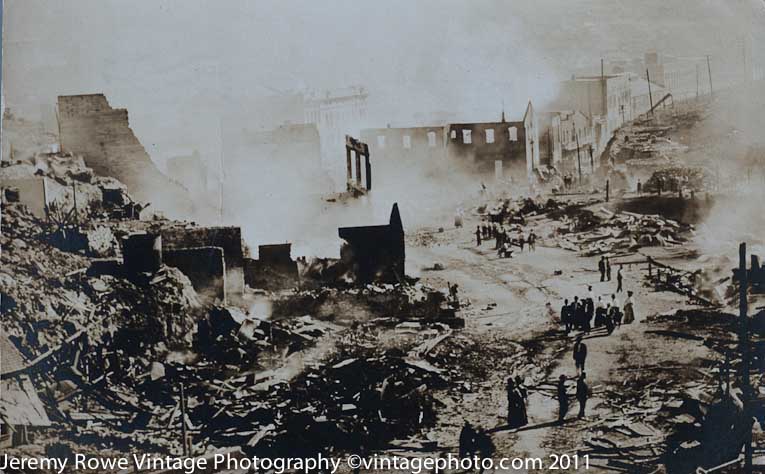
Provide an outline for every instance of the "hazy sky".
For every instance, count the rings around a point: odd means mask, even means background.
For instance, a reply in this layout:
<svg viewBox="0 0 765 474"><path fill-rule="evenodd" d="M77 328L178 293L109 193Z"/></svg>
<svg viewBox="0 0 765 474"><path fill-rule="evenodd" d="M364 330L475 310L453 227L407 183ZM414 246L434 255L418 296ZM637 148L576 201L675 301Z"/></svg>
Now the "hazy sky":
<svg viewBox="0 0 765 474"><path fill-rule="evenodd" d="M371 93L373 126L411 121L416 113L426 117L433 111L452 111L462 120L490 120L498 118L503 100L509 117L520 117L529 98L541 104L555 94L557 81L584 67L596 72L600 58L635 57L650 49L687 56L713 54L717 58L728 56L745 23L750 22L752 6L763 10L760 0L414 0L361 1L321 0L270 1L244 0L5 0L3 76L7 104L54 104L58 94L105 92L113 106L129 108L132 126L150 153L160 160L198 147L207 156L219 148L218 117L234 109L249 114L268 114L268 110L254 110L254 98L286 91L365 84Z"/></svg>

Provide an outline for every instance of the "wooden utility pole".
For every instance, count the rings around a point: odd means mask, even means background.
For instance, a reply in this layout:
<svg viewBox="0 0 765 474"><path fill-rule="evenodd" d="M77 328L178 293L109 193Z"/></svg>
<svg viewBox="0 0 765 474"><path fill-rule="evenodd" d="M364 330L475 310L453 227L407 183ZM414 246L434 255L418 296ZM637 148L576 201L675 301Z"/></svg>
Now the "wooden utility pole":
<svg viewBox="0 0 765 474"><path fill-rule="evenodd" d="M699 93L699 67L697 63L696 65L696 99L698 99Z"/></svg>
<svg viewBox="0 0 765 474"><path fill-rule="evenodd" d="M605 198L606 202L609 202L610 186L610 180L607 179L606 182L606 196Z"/></svg>
<svg viewBox="0 0 765 474"><path fill-rule="evenodd" d="M649 71L650 70L646 69L646 74L648 86L649 96L650 109L649 110L652 116L653 114L653 105L651 87Z"/></svg>
<svg viewBox="0 0 765 474"><path fill-rule="evenodd" d="M79 225L79 219L77 201L76 186L74 182L72 184L73 197L74 213L75 222Z"/></svg>
<svg viewBox="0 0 765 474"><path fill-rule="evenodd" d="M710 97L714 96L713 95L713 89L712 80L711 69L710 56L706 54L706 60L708 68L708 74L710 93Z"/></svg>
<svg viewBox="0 0 765 474"><path fill-rule="evenodd" d="M739 345L742 357L741 370L742 392L742 397L744 416L746 421L749 425L747 429L745 444L744 473L752 474L752 458L753 454L752 443L752 424L750 414L751 399L750 364L749 337L748 304L747 297L748 281L746 255L746 243L741 243L739 249L739 267L738 272L740 291L739 289L740 323Z"/></svg>
<svg viewBox="0 0 765 474"><path fill-rule="evenodd" d="M182 382L180 385L180 399L181 421L181 431L182 437L183 457L189 457L189 449L187 429L186 422L186 404L184 386Z"/></svg>
<svg viewBox="0 0 765 474"><path fill-rule="evenodd" d="M576 140L577 152L578 169L579 181L581 185L582 177L581 161L580 152L580 147L578 137L578 135L575 124L574 122L573 128L575 139Z"/></svg>

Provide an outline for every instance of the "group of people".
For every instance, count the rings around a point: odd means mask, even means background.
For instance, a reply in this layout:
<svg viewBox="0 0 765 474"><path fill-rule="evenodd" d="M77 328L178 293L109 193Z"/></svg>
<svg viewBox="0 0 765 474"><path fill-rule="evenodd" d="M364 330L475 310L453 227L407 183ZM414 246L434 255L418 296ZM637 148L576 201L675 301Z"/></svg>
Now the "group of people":
<svg viewBox="0 0 765 474"><path fill-rule="evenodd" d="M513 252L512 245L519 246L522 252L526 246L529 251L535 251L538 237L533 230L525 232L522 229L514 230L503 224L491 223L485 223L476 227L475 233L477 246L481 246L483 241L493 238L495 239L495 248L500 258L511 258ZM511 237L511 232L518 232L520 235L516 239Z"/></svg>
<svg viewBox="0 0 765 474"><path fill-rule="evenodd" d="M600 273L600 282L608 281L612 281L612 272L610 260L607 256L601 256L598 265L598 269ZM617 273L617 287L616 292L618 293L623 291L623 277L624 265L620 263Z"/></svg>
<svg viewBox="0 0 765 474"><path fill-rule="evenodd" d="M561 374L558 381L557 388L557 396L559 404L558 423L562 425L565 421L565 417L568 412L569 406L569 397L566 386L567 380L566 375ZM589 396L589 388L586 382L586 373L582 372L577 376L575 396L579 404L578 418L584 418L586 405Z"/></svg>
<svg viewBox="0 0 765 474"><path fill-rule="evenodd" d="M603 301L602 297L598 296L596 301L593 294L592 286L588 286L588 295L581 299L576 295L571 303L566 298L561 309L561 322L566 333L576 329L589 334L593 328L604 327L609 335L623 323L629 324L635 321L634 296L633 291L627 291L627 296L622 305L616 297L616 293L612 294L608 302Z"/></svg>

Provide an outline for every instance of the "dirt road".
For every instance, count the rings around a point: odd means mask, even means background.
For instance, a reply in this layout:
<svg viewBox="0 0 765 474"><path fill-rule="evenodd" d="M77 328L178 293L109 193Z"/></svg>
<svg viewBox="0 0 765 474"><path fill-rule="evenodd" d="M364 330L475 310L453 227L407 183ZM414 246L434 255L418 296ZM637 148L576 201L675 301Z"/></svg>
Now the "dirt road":
<svg viewBox="0 0 765 474"><path fill-rule="evenodd" d="M569 383L569 392L572 396L566 424L557 425L558 402L554 397L554 383L562 373L572 380L576 375L571 349L575 333L566 336L545 309L545 303L551 303L557 316L564 298L587 295L587 286L592 284L594 294L607 300L616 289L616 281L600 283L596 258L586 258L565 250L538 245L535 252L518 252L510 259L499 259L493 249L493 239L477 247L472 231L476 223L468 220L463 229L445 231L434 245L410 247L408 251L409 267L428 284L445 288L448 282L458 284L460 297L471 301L465 315L467 321L466 332L477 336L494 335L522 344L532 343L539 349L534 355L536 363L545 370L532 374L514 374L492 369L484 382L462 393L455 393L443 398L446 406L439 418L438 439L443 439L456 450L459 431L464 419L489 431L497 447L497 456L516 457L540 457L549 466L551 454L572 453L580 446L589 426L614 410L603 403L602 394L606 386L616 386L622 381L620 367L624 361L633 362L633 356L661 360L657 352L653 358L644 352L645 325L641 324L646 315L683 307L682 299L678 295L655 293L641 286L641 268L624 266L624 290L635 290L637 302L637 319L634 324L624 325L608 337L601 329L584 338L590 353L586 371L592 394L584 419L577 419L578 405L573 396L574 382ZM530 387L528 405L529 425L519 430L507 430L506 425L506 406L505 381L509 375L522 375ZM614 471L593 461L591 472ZM438 271L421 271L437 262L444 268ZM622 300L627 296L623 293L618 298Z"/></svg>

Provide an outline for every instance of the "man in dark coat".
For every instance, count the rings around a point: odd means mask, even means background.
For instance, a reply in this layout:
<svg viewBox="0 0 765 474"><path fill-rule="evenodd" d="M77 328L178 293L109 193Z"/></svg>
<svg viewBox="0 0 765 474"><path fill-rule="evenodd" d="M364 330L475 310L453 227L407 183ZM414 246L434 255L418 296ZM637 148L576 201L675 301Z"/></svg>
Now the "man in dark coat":
<svg viewBox="0 0 765 474"><path fill-rule="evenodd" d="M586 404L589 394L589 389L585 381L586 377L586 373L583 371L577 381L576 390L576 397L579 403L579 409L578 418L583 418L585 415L585 410Z"/></svg>
<svg viewBox="0 0 765 474"><path fill-rule="evenodd" d="M459 454L460 458L472 457L476 451L476 431L468 421L465 421L459 436Z"/></svg>
<svg viewBox="0 0 765 474"><path fill-rule="evenodd" d="M565 418L566 414L568 410L569 401L568 400L568 395L566 391L566 375L560 375L559 380L557 386L557 396L559 404L558 423L563 425Z"/></svg>
<svg viewBox="0 0 765 474"><path fill-rule="evenodd" d="M585 364L587 356L587 348L586 344L582 342L582 337L578 336L573 347L573 358L575 362L575 366L578 373L584 373L585 369Z"/></svg>
<svg viewBox="0 0 765 474"><path fill-rule="evenodd" d="M598 263L598 269L600 273L600 281L603 282L605 281L605 277L606 267L605 258L606 257L602 256Z"/></svg>
<svg viewBox="0 0 765 474"><path fill-rule="evenodd" d="M561 309L561 323L564 327L566 333L570 332L571 328L571 307L569 303L568 299L565 299L564 304Z"/></svg>

